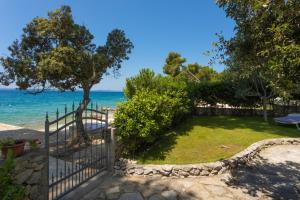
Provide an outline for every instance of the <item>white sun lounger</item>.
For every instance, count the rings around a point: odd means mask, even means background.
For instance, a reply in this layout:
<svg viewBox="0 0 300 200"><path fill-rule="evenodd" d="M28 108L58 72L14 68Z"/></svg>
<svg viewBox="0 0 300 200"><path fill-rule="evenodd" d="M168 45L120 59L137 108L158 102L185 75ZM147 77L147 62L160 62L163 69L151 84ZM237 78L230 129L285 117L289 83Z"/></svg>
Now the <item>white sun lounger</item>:
<svg viewBox="0 0 300 200"><path fill-rule="evenodd" d="M280 117L274 118L275 121L279 123L286 124L295 124L298 130L300 130L299 123L300 125L300 113L294 113L290 114L284 117Z"/></svg>

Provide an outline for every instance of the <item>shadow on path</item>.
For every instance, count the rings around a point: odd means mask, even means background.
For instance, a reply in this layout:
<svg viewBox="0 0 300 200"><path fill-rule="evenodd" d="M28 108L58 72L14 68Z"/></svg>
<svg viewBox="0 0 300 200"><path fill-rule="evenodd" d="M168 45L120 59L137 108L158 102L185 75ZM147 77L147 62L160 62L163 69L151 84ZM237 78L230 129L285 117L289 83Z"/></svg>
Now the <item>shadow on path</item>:
<svg viewBox="0 0 300 200"><path fill-rule="evenodd" d="M240 188L246 190L252 196L257 196L258 192L262 192L268 196L274 199L295 199L295 200L300 198L300 163L288 161L284 163L268 163L264 158L260 161L250 166L241 167L237 170L232 173L232 179L228 183L229 187Z"/></svg>

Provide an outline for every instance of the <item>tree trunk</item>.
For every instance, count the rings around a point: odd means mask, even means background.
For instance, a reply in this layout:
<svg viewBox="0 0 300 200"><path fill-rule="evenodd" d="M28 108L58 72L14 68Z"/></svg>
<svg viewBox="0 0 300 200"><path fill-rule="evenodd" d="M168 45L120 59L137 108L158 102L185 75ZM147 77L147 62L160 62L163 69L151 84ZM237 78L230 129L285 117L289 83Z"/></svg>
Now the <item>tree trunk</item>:
<svg viewBox="0 0 300 200"><path fill-rule="evenodd" d="M87 145L89 141L89 138L85 129L84 130L83 117L83 113L84 111L87 107L90 101L89 95L90 91L88 88L84 88L83 91L83 99L78 108L77 109L75 117L76 121L76 130L79 137L78 140L78 142L82 142L82 139Z"/></svg>
<svg viewBox="0 0 300 200"><path fill-rule="evenodd" d="M265 121L267 122L268 121L267 106L267 97L263 97L262 99L263 103L263 116Z"/></svg>

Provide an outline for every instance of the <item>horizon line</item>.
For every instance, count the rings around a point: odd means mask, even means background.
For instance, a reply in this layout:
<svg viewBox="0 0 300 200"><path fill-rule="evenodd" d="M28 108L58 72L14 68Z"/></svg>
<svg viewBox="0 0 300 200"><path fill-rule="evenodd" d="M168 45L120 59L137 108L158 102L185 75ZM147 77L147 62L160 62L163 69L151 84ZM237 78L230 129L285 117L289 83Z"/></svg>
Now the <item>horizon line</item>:
<svg viewBox="0 0 300 200"><path fill-rule="evenodd" d="M125 92L122 90L114 90L98 89L91 89L91 92ZM77 89L73 91L69 90L63 91L61 91L57 89L49 89L45 90L45 92L50 91L66 92L71 92L82 91L82 89ZM17 90L26 92L26 90L21 90L18 88L0 88L0 90ZM30 89L27 90L30 91Z"/></svg>

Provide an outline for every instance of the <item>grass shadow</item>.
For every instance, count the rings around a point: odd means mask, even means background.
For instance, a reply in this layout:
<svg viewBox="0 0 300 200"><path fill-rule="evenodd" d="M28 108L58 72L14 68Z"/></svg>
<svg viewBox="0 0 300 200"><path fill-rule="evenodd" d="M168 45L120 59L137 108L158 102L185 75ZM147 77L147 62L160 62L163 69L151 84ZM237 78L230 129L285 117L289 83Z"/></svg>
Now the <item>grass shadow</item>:
<svg viewBox="0 0 300 200"><path fill-rule="evenodd" d="M190 118L183 121L178 125L171 130L165 132L167 132L167 133L161 136L153 145L148 148L143 152L141 154L137 155L136 159L141 163L145 163L146 160L164 160L169 152L174 148L177 143L177 138L180 136L188 135L191 130L192 130L193 126L193 124L188 123L188 122Z"/></svg>
<svg viewBox="0 0 300 200"><path fill-rule="evenodd" d="M273 122L268 123L264 122L263 118L257 117L244 117L222 116L195 116L187 119L183 122L169 131L158 140L155 144L148 148L142 153L136 157L140 164L149 163L159 164L171 161L169 158L172 151L173 160L178 158L178 163L194 163L203 160L206 162L221 160L237 153L253 143L263 139L283 137L300 137L300 132L293 126L284 126L278 125ZM199 160L194 160L190 156L189 161L185 162L185 158L191 155L194 154ZM201 155L204 159L200 159ZM169 161L165 161L168 157Z"/></svg>

